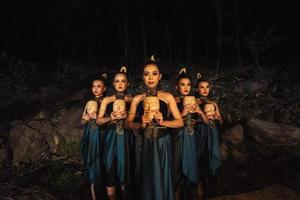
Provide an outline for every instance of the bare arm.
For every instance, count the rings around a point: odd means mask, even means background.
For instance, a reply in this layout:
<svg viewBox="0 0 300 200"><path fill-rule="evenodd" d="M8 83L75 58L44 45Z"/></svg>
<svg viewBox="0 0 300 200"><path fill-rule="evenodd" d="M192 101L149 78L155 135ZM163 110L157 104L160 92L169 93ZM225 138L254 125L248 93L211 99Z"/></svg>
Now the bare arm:
<svg viewBox="0 0 300 200"><path fill-rule="evenodd" d="M174 119L172 120L166 120L162 122L162 125L167 127L170 128L179 128L184 126L183 120L181 116L181 114L178 109L175 99L170 93L165 93L163 99L164 97L167 101L168 102L169 108L172 114Z"/></svg>
<svg viewBox="0 0 300 200"><path fill-rule="evenodd" d="M83 124L84 124L89 120L89 116L87 114L87 106L86 104L82 115L81 122Z"/></svg>
<svg viewBox="0 0 300 200"><path fill-rule="evenodd" d="M126 121L126 127L130 129L137 129L141 128L140 123L138 123L134 122L135 117L137 109L138 104L140 103L143 97L143 95L138 95L134 97L131 102L130 109L128 113L128 115Z"/></svg>
<svg viewBox="0 0 300 200"><path fill-rule="evenodd" d="M218 107L217 103L213 102L214 105L216 109L216 118L215 119L219 120L220 124L223 124L223 119L220 113L219 107Z"/></svg>
<svg viewBox="0 0 300 200"><path fill-rule="evenodd" d="M107 123L111 121L112 120L111 117L106 117L104 116L106 111L107 106L110 102L111 100L110 98L112 97L105 97L102 102L99 110L98 116L96 122L97 124L102 125Z"/></svg>

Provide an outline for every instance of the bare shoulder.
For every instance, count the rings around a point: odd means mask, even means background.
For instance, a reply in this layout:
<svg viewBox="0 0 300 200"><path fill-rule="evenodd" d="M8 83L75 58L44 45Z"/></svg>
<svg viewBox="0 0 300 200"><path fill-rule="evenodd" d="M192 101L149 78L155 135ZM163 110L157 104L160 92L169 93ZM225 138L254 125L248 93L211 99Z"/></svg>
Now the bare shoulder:
<svg viewBox="0 0 300 200"><path fill-rule="evenodd" d="M163 98L167 100L175 100L174 96L170 93L168 92L160 92L159 95Z"/></svg>
<svg viewBox="0 0 300 200"><path fill-rule="evenodd" d="M108 96L104 98L102 102L104 104L108 104L114 101L115 100L115 96Z"/></svg>
<svg viewBox="0 0 300 200"><path fill-rule="evenodd" d="M133 103L137 105L138 104L144 99L145 95L146 94L141 94L134 96L132 100L132 104Z"/></svg>

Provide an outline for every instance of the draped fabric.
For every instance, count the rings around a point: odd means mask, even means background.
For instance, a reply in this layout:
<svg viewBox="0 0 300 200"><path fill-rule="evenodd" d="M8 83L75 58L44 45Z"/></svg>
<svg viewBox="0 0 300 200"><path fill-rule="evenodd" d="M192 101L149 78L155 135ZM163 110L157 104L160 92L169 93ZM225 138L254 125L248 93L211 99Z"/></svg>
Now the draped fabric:
<svg viewBox="0 0 300 200"><path fill-rule="evenodd" d="M86 124L84 129L84 133L80 144L80 149L83 161L87 179L88 179L90 183L95 183L95 182L98 177L99 176L103 176L102 171L102 157L101 146L100 129L93 121Z"/></svg>
<svg viewBox="0 0 300 200"><path fill-rule="evenodd" d="M210 175L215 176L218 169L221 163L219 148L219 136L218 127L216 126L211 126L201 122L197 123L197 129L199 130L198 149L200 157L199 166L200 164L200 173L202 177L205 176Z"/></svg>
<svg viewBox="0 0 300 200"><path fill-rule="evenodd" d="M104 162L106 169L106 171L110 171L112 168L114 162L116 165L116 172L114 172L117 178L121 185L126 184L129 182L130 174L130 155L131 137L129 133L125 131L123 135L117 134L117 133L115 125L109 125L107 128L105 136L105 145L104 158Z"/></svg>
<svg viewBox="0 0 300 200"><path fill-rule="evenodd" d="M172 174L173 176L172 163L172 143L168 128L158 128L158 137L150 138L145 137L144 130L141 130L141 134L144 136L142 144L138 144L142 146L141 151L141 160L140 158L141 165L139 175L141 193L140 195L142 200L174 200L174 188ZM165 121L168 116L168 107L165 102L160 100L160 111L162 114ZM137 112L138 116L143 116L143 109L142 102L138 105Z"/></svg>
<svg viewBox="0 0 300 200"><path fill-rule="evenodd" d="M131 173L131 169L130 165L131 161L132 134L128 130L124 130L122 133L118 133L116 123L107 125L105 133L105 140L104 157L104 161L105 169L107 176L108 186L125 185L125 191L130 184ZM113 102L107 105L106 115L108 115L112 112ZM126 106L128 109L129 105L127 102Z"/></svg>

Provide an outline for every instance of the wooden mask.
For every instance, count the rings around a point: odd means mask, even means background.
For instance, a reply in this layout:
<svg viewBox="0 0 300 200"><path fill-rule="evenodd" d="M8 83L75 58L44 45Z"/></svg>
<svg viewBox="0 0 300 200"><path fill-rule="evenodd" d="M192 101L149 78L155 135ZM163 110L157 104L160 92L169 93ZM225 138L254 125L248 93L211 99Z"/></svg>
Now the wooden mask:
<svg viewBox="0 0 300 200"><path fill-rule="evenodd" d="M153 119L154 117L155 111L159 111L160 107L160 105L158 97L154 96L148 96L150 97L145 97L143 103L144 112L147 113L147 114L150 119Z"/></svg>
<svg viewBox="0 0 300 200"><path fill-rule="evenodd" d="M193 96L185 96L183 99L183 106L191 105L195 105L196 103L196 98Z"/></svg>
<svg viewBox="0 0 300 200"><path fill-rule="evenodd" d="M98 103L95 101L88 101L86 107L86 111L88 114L92 114L97 113L98 109Z"/></svg>
<svg viewBox="0 0 300 200"><path fill-rule="evenodd" d="M207 117L209 120L214 119L215 113L215 108L214 104L207 103L209 104L205 104L204 107L204 112Z"/></svg>
<svg viewBox="0 0 300 200"><path fill-rule="evenodd" d="M124 100L122 99L116 99L113 104L113 111L116 112L121 112L126 111L126 104Z"/></svg>

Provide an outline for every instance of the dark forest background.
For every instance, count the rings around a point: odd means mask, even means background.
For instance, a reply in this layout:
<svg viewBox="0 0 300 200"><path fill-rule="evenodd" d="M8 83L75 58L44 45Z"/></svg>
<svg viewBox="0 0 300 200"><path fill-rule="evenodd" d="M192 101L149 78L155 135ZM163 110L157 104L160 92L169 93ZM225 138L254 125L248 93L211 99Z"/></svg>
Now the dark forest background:
<svg viewBox="0 0 300 200"><path fill-rule="evenodd" d="M250 47L247 42L247 38L261 46L260 41L271 30L268 40L281 35L282 39L267 52L263 52L266 60L276 62L298 59L299 45L299 37L298 8L294 2L275 1L235 0L192 0L188 1L178 0L166 0L162 1L154 0L111 0L93 1L67 0L18 1L12 0L1 4L1 30L0 51L16 55L23 60L28 61L55 63L66 61L77 61L90 66L105 63L115 65L121 63L130 64L142 62L153 53L163 60L168 60L174 63L212 63L216 65L236 64L240 65L253 62ZM39 69L49 68L49 65L41 65ZM256 39L254 33L258 33Z"/></svg>

